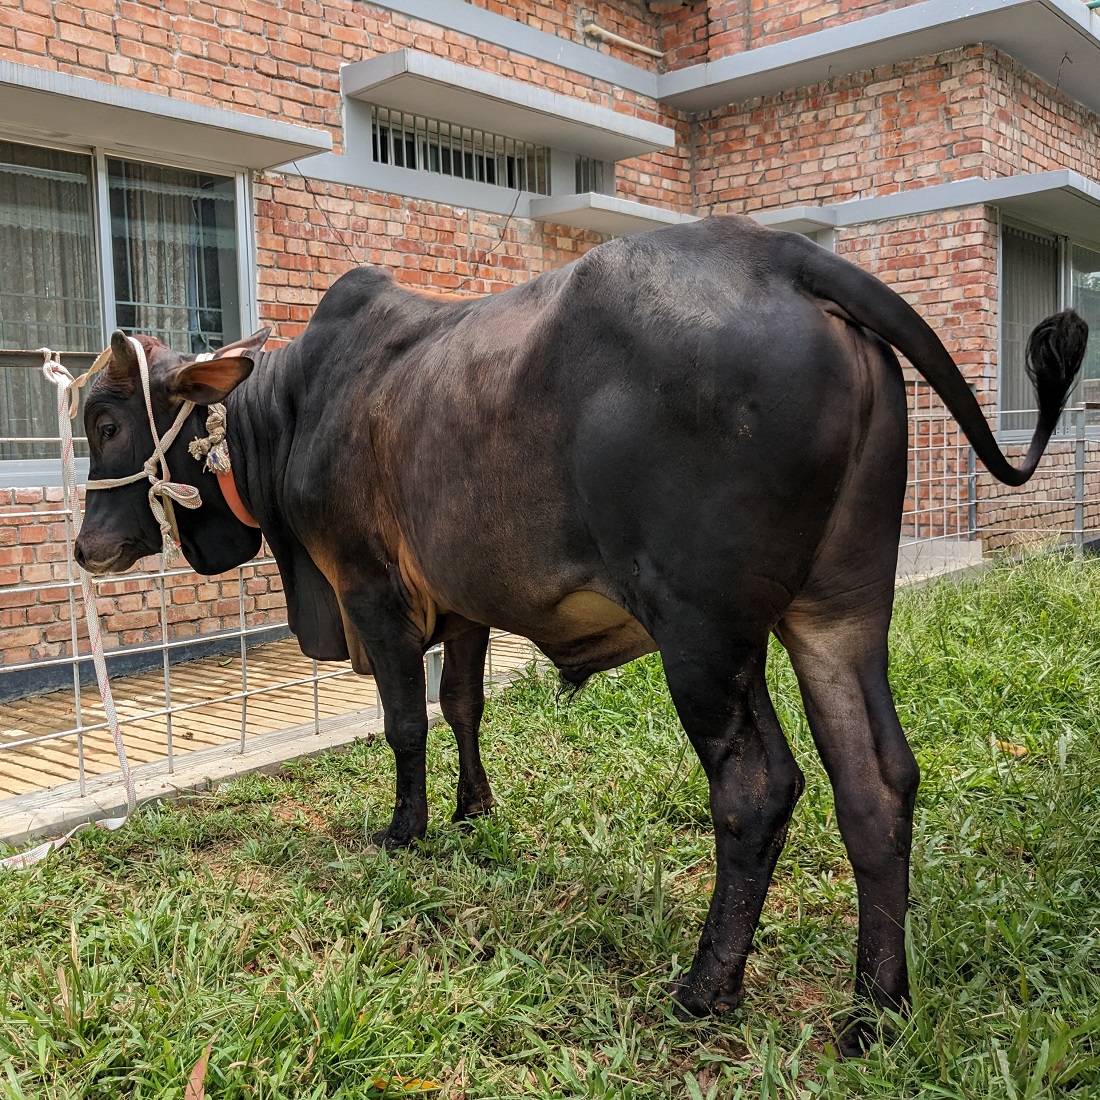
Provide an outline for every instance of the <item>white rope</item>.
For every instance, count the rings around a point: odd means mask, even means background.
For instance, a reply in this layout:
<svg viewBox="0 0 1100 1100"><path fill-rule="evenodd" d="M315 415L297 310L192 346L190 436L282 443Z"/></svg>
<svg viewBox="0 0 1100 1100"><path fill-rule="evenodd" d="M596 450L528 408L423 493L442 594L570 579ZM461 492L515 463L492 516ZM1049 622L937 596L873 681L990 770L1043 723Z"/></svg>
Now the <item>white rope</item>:
<svg viewBox="0 0 1100 1100"><path fill-rule="evenodd" d="M98 358L88 372L76 379L62 366L58 355L47 348L43 348L43 371L46 377L57 386L59 427L62 444L62 467L65 502L72 515L74 533L80 529L80 510L76 484L75 457L71 421L76 414L80 387L110 359L109 349ZM121 827L136 805L136 792L133 776L128 761L106 669L100 624L91 575L80 567L80 579L91 650L105 716L111 732L126 791L127 817L101 820L94 823L96 827L111 830ZM23 869L39 862L55 849L65 844L86 823L75 828L62 837L44 843L25 852L0 860L0 868ZM126 484L138 479L126 478ZM146 476L144 469L139 476Z"/></svg>
<svg viewBox="0 0 1100 1100"><path fill-rule="evenodd" d="M140 375L149 423L154 443L154 452L137 473L123 478L89 480L86 484L86 490L103 490L128 485L146 478L151 482L148 497L150 507L161 531L164 563L169 564L178 555L180 546L173 508L173 501L188 509L198 508L202 503L199 490L193 486L171 481L166 454L195 406L194 402L184 401L172 425L163 437L158 436L152 406L148 365L144 349L137 339L127 336L137 355ZM87 374L76 380L70 380L70 385L83 385L96 368L94 364ZM75 415L74 403L70 403L70 418Z"/></svg>
<svg viewBox="0 0 1100 1100"><path fill-rule="evenodd" d="M166 455L196 404L185 400L171 427L163 437L158 436L152 405L147 357L140 341L128 336L138 360L139 372L155 452L138 472L126 477L87 481L86 490L104 490L128 485L146 478L150 481L149 504L162 535L163 563L168 564L179 551L179 541L172 506L173 502L194 510L202 504L198 488L171 481ZM89 825L108 830L120 829L136 806L136 791L106 670L101 630L91 575L81 567L79 571L91 650L106 719L112 734L125 786L127 801L127 816L78 825L63 836L1 861L0 868L20 869L32 866L66 843L77 832ZM101 353L87 372L75 379L62 365L58 353L42 347L44 375L58 387L58 415L62 445L63 484L67 507L72 511L74 532L80 529L80 508L77 494L72 424L79 408L79 390L112 359L110 346ZM220 410L220 438L210 441L209 450L224 442L224 406L214 406L212 410ZM197 356L197 362L214 358L213 353Z"/></svg>

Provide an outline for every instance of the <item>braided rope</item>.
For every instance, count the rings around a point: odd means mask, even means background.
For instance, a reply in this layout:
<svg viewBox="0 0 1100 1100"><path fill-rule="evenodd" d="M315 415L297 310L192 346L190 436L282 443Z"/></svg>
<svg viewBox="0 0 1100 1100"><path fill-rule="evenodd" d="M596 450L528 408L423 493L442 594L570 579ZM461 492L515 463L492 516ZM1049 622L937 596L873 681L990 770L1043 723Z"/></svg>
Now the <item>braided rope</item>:
<svg viewBox="0 0 1100 1100"><path fill-rule="evenodd" d="M207 436L203 438L197 438L188 445L189 452L195 459L203 462L203 467L206 471L217 474L228 474L232 468L226 436L226 407L222 404L213 404L208 407L208 415L206 424Z"/></svg>
<svg viewBox="0 0 1100 1100"><path fill-rule="evenodd" d="M87 490L104 490L131 484L146 478L151 482L147 498L162 535L164 564L168 563L180 549L172 506L174 502L193 509L202 504L198 489L171 481L166 454L196 404L186 401L164 437L158 436L152 406L148 365L143 346L132 337L128 337L137 355L145 403L155 450L139 472L126 477L88 481ZM125 786L127 802L127 816L80 824L62 836L0 861L0 869L24 869L38 863L88 825L113 831L121 827L136 806L136 790L106 669L101 628L91 575L81 567L79 572L91 651L106 721L110 729ZM76 481L72 421L78 413L80 389L111 360L111 347L106 348L84 374L76 378L61 364L59 354L42 347L44 375L57 386L65 503L72 516L74 532L79 530L81 518ZM207 452L224 443L225 408L212 405L208 428L213 437L218 430L221 436L205 441ZM220 426L216 421L214 410L220 410ZM228 448L224 448L225 464L228 470ZM201 360L213 358L212 353L197 357Z"/></svg>
<svg viewBox="0 0 1100 1100"><path fill-rule="evenodd" d="M128 762L105 664L102 635L91 574L79 567L81 587L91 650L105 716L110 728L126 789L128 814L134 809L136 798L133 776ZM43 371L47 378L57 386L59 427L62 444L63 486L67 505L72 514L74 531L79 530L81 515L75 475L75 456L72 432L72 406L76 404L73 389L77 382L61 364L59 357L48 349L41 349L44 357Z"/></svg>
<svg viewBox="0 0 1100 1100"><path fill-rule="evenodd" d="M150 482L148 497L151 510L161 532L164 564L169 564L179 553L180 545L173 507L173 502L189 509L197 509L202 503L199 490L193 486L171 481L166 454L195 406L194 402L184 401L175 420L163 437L158 436L152 407L149 371L144 348L135 338L127 336L137 355L139 371L150 428L154 442L154 452L137 473L123 478L89 480L86 484L86 491L103 490L127 485L147 478ZM96 368L92 368L72 384L83 385ZM76 414L70 405L70 417Z"/></svg>

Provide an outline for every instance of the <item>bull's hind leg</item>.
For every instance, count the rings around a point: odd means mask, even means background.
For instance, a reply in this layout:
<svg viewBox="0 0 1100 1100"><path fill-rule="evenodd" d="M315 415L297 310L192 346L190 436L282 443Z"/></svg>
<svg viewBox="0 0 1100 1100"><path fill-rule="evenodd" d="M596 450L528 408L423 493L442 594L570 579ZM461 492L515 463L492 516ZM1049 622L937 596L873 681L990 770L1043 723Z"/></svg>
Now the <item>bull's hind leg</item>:
<svg viewBox="0 0 1100 1100"><path fill-rule="evenodd" d="M484 665L490 632L488 628L476 627L444 643L444 661L440 692L440 704L444 716L454 732L459 753L459 774L457 790L457 807L452 820L458 822L489 813L493 805L493 797L479 752L479 729L485 705L484 684Z"/></svg>
<svg viewBox="0 0 1100 1100"><path fill-rule="evenodd" d="M840 617L796 611L789 612L779 631L797 674L812 735L834 788L837 820L855 874L860 912L855 985L857 1000L901 1012L907 1005L909 992L904 936L909 886L909 867L914 805L920 772L897 718L887 677L888 595L877 609L862 616ZM857 1014L840 1035L845 1054L861 1051L874 1032Z"/></svg>
<svg viewBox="0 0 1100 1100"><path fill-rule="evenodd" d="M729 640L720 631L710 635L696 624L676 639L664 631L659 639L670 689L679 717L707 775L716 848L717 878L693 967L674 993L683 1014L698 1015L735 1007L741 1000L744 968L774 867L785 840L792 811L803 787L803 777L793 758L774 711L765 683L766 629L752 643Z"/></svg>

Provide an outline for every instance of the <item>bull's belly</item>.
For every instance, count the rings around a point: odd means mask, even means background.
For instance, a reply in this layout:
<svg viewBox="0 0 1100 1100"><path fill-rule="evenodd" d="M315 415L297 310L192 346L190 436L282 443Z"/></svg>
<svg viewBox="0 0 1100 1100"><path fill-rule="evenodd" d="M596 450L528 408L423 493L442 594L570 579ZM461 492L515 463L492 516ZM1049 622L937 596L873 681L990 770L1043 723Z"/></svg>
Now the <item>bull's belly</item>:
<svg viewBox="0 0 1100 1100"><path fill-rule="evenodd" d="M570 594L559 602L548 617L524 631L557 666L566 680L579 684L594 673L616 667L657 649L656 643L642 625L629 613L609 599L593 591L579 591Z"/></svg>

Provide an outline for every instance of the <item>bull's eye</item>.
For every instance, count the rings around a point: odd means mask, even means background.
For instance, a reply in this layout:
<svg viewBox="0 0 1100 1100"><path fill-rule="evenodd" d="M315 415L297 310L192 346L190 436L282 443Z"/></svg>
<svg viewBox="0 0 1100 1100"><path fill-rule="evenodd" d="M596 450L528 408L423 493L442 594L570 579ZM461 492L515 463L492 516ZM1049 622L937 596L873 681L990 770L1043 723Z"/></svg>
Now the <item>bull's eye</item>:
<svg viewBox="0 0 1100 1100"><path fill-rule="evenodd" d="M117 425L108 422L101 425L99 430L101 440L106 440L112 437L117 433L118 429Z"/></svg>

